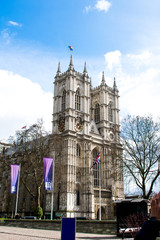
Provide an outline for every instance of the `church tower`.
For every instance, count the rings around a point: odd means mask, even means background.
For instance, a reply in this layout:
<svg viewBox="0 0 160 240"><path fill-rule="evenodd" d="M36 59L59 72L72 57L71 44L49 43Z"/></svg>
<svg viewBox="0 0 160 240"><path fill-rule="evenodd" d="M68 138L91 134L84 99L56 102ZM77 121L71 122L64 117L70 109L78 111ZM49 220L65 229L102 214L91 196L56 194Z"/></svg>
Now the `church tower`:
<svg viewBox="0 0 160 240"><path fill-rule="evenodd" d="M86 69L86 65L85 63L83 75L79 73L74 70L72 55L71 57L70 62L68 69L65 73L61 74L60 66L59 62L57 73L55 77L54 88L54 98L53 121L53 133L60 134L65 131L65 133L72 134L76 132L83 132L83 134L89 134L89 125L90 117L89 119L90 111L90 95L91 83Z"/></svg>
<svg viewBox="0 0 160 240"><path fill-rule="evenodd" d="M112 88L106 85L104 71L102 74L102 80L100 86L92 89L91 80L87 72L86 62L82 73L77 72L74 68L72 55L67 72L61 73L60 62L58 65L58 69L55 77L54 86L52 136L52 148L55 152L55 183L54 208L56 212L61 214L65 217L88 217L91 219L97 219L99 210L99 171L99 167L101 171L101 205L102 219L113 219L113 201L124 197L123 190L122 155L122 147L120 143L119 108L119 95L115 78ZM99 152L101 156L101 163L93 165Z"/></svg>

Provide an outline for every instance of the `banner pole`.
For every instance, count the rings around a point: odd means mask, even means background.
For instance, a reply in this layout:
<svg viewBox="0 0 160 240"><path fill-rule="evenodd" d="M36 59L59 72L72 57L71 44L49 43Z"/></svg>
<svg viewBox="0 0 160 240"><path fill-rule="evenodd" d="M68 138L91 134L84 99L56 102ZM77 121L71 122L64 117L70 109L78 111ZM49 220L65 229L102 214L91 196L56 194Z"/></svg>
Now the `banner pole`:
<svg viewBox="0 0 160 240"><path fill-rule="evenodd" d="M20 177L20 173L21 163L19 166L18 182L17 189L16 200L15 213L15 217L17 214L18 200L19 194L19 187Z"/></svg>
<svg viewBox="0 0 160 240"><path fill-rule="evenodd" d="M52 177L52 187L51 202L51 220L53 220L53 212L54 198L54 173L55 159L55 152L54 150L53 157L53 162Z"/></svg>
<svg viewBox="0 0 160 240"><path fill-rule="evenodd" d="M101 160L99 163L99 219L101 222Z"/></svg>

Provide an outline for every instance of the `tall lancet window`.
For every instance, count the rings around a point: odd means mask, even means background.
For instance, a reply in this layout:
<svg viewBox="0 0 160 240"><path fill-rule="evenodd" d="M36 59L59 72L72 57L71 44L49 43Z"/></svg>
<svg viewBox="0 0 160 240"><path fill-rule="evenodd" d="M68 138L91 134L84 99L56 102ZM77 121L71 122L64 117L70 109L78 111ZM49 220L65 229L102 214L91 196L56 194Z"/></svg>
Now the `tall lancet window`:
<svg viewBox="0 0 160 240"><path fill-rule="evenodd" d="M99 163L98 163L94 165L93 168L94 182L94 186L96 187L97 186L98 188L99 184ZM93 163L94 163L98 155L98 153L97 149L94 149L93 152Z"/></svg>
<svg viewBox="0 0 160 240"><path fill-rule="evenodd" d="M77 205L80 205L80 195L79 188L76 193L77 197L76 201Z"/></svg>
<svg viewBox="0 0 160 240"><path fill-rule="evenodd" d="M81 101L80 91L78 90L76 91L75 100L75 109L80 111Z"/></svg>
<svg viewBox="0 0 160 240"><path fill-rule="evenodd" d="M64 89L62 97L62 111L64 111L66 107L66 91Z"/></svg>
<svg viewBox="0 0 160 240"><path fill-rule="evenodd" d="M81 155L81 149L79 144L76 144L76 153L77 157L80 157Z"/></svg>
<svg viewBox="0 0 160 240"><path fill-rule="evenodd" d="M113 105L111 101L108 106L108 120L112 122L113 122Z"/></svg>
<svg viewBox="0 0 160 240"><path fill-rule="evenodd" d="M101 122L100 121L100 107L98 103L95 105L94 117L95 123Z"/></svg>

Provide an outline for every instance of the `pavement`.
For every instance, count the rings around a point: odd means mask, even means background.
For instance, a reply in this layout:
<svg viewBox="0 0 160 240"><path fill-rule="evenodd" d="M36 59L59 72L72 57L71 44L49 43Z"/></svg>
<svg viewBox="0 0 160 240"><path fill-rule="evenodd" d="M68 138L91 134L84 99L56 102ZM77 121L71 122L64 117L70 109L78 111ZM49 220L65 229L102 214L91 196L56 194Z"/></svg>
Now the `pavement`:
<svg viewBox="0 0 160 240"><path fill-rule="evenodd" d="M61 238L61 233L60 231L48 230L34 229L24 228L12 227L4 226L0 226L0 240L60 240ZM115 239L120 240L123 238L120 238L115 235L108 235L84 233L76 233L76 240L111 240ZM125 238L125 240L133 240L133 238ZM69 240L71 239L66 239Z"/></svg>

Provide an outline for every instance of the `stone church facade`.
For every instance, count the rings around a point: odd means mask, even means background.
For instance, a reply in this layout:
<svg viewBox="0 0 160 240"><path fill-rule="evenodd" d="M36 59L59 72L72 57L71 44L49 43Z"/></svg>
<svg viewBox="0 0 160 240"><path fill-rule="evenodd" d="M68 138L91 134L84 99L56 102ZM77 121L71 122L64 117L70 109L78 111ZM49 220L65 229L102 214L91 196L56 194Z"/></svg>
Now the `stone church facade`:
<svg viewBox="0 0 160 240"><path fill-rule="evenodd" d="M124 198L123 181L123 175L122 146L120 142L119 103L119 93L114 78L113 87L109 87L105 81L104 73L102 73L102 79L100 84L97 88L92 88L91 79L87 73L86 62L82 73L77 72L74 68L72 56L71 55L69 66L66 72L61 73L60 64L59 63L54 82L53 115L52 126L52 133L48 138L49 140L47 145L49 150L48 157L52 157L55 159L54 176L54 195L53 208L55 213L65 217L86 217L90 219L97 219L99 215L99 209L101 206L101 215L102 219L114 219L114 200L118 200ZM0 166L1 175L0 176L0 216L6 214L9 216L14 216L15 202L16 196L10 193L10 165L4 165L2 160ZM21 181L20 186L18 206L18 212L22 215L33 215L35 207L33 198L26 189ZM41 204L45 216L50 216L51 208L51 191L45 191L43 186L41 197ZM28 163L28 168L24 169L30 182L28 184L35 186L31 171L28 156L25 158ZM100 163L92 165L100 152ZM99 180L101 180L101 205L99 199ZM18 159L10 157L10 161L14 164L18 163ZM38 171L43 175L43 165ZM24 161L22 155L22 163Z"/></svg>
<svg viewBox="0 0 160 240"><path fill-rule="evenodd" d="M54 184L55 188L54 201L54 210L63 216L68 217L87 217L91 219L97 219L99 211L99 179L101 174L101 213L102 219L113 219L114 215L114 200L122 199L124 197L123 186L122 153L122 146L120 142L119 103L119 93L114 78L113 88L107 86L103 72L101 83L98 87L93 88L91 84L91 79L87 73L86 62L84 65L84 69L83 73L77 72L74 68L72 56L70 62L67 72L61 73L60 63L59 62L57 73L55 77L54 86L52 134L51 141L52 149L55 154L55 177ZM99 152L101 156L101 162L93 166L93 164ZM46 198L50 199L49 194ZM46 209L47 212L47 204Z"/></svg>

